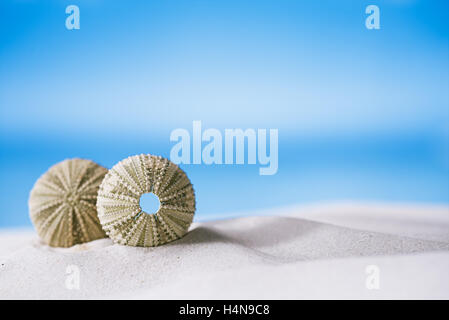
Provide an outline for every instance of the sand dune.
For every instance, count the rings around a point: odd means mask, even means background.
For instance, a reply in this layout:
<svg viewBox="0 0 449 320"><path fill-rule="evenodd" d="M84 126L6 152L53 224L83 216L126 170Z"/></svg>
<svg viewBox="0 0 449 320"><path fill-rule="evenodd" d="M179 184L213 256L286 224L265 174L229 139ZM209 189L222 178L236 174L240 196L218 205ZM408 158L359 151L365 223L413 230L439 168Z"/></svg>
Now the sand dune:
<svg viewBox="0 0 449 320"><path fill-rule="evenodd" d="M447 273L449 266L449 210L445 207L420 207L341 204L332 206L294 208L274 210L259 216L194 223L189 233L182 239L157 248L138 248L115 245L108 238L65 249L48 247L40 243L32 231L0 232L0 298L60 299L81 298L224 298L282 298L286 299L305 298L449 298L449 277ZM374 264L379 270L379 289L368 289L366 283L368 276L366 267ZM67 266L75 266L79 271L79 289L70 289L66 283L71 275L67 273Z"/></svg>

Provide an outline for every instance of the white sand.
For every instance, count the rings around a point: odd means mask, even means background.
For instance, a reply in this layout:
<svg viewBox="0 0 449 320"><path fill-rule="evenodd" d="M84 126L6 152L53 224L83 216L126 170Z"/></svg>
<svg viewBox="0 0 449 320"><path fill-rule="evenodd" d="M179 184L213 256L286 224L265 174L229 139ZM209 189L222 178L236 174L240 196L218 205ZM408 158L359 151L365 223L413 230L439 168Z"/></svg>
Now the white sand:
<svg viewBox="0 0 449 320"><path fill-rule="evenodd" d="M449 207L363 204L339 204L308 207L285 208L257 213L261 216L196 223L183 239L157 248L138 248L115 245L107 238L67 249L54 249L41 244L32 230L8 231L0 232L0 298L62 299L79 298L140 298L233 299L362 298L442 298L449 299ZM373 264L379 269L379 289L368 289L366 267ZM66 282L71 276L66 273L66 267L74 264L79 270L79 289L67 289Z"/></svg>

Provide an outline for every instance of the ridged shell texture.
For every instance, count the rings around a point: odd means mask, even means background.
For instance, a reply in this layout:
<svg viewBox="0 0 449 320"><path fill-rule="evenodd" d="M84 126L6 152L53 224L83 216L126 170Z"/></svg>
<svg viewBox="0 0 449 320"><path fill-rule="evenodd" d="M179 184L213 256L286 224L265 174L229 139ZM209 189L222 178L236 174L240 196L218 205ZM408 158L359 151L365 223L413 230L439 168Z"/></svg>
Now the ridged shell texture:
<svg viewBox="0 0 449 320"><path fill-rule="evenodd" d="M109 170L100 187L97 200L98 216L103 228L111 239L118 243L133 246L157 246L180 238L185 235L193 219L195 208L195 196L193 187L185 172L172 162L162 157L143 154L129 157L121 161ZM140 195L151 192L159 198L160 204L159 210L153 214L145 213L140 206Z"/></svg>
<svg viewBox="0 0 449 320"><path fill-rule="evenodd" d="M96 202L98 189L106 173L107 169L89 160L79 159L68 159L53 166L37 180L30 194L29 205L30 217L40 238L49 245L55 247L67 247L101 238L106 237L97 215Z"/></svg>

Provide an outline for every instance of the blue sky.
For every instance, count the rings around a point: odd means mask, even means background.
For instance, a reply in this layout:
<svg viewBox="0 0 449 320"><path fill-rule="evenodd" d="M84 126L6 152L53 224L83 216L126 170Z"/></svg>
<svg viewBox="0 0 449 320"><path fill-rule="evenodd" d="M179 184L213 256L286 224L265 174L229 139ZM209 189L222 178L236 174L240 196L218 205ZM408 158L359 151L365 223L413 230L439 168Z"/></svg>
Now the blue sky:
<svg viewBox="0 0 449 320"><path fill-rule="evenodd" d="M87 157L109 167L124 157L140 152L168 155L172 144L169 140L170 131L179 127L191 130L192 120L201 120L205 128L279 128L279 173L274 177L259 177L255 166L231 167L188 166L184 168L198 186L198 216L309 202L330 201L341 199L445 203L449 202L449 7L448 1L273 1L7 1L0 2L0 123L1 171L0 196L4 206L0 226L28 225L26 201L33 181L52 164L69 157ZM76 3L80 9L81 30L66 30L65 6ZM365 29L365 7L370 4L379 5L381 30ZM264 190L270 190L271 196L255 197Z"/></svg>

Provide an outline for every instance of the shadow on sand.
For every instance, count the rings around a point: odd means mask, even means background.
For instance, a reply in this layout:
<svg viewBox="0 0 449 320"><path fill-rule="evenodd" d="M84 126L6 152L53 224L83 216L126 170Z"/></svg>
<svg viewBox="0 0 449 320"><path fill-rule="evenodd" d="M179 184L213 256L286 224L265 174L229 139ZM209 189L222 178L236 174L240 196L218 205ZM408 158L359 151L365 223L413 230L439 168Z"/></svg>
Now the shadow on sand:
<svg viewBox="0 0 449 320"><path fill-rule="evenodd" d="M170 244L171 246L200 245L211 243L222 243L236 246L277 259L296 261L301 260L310 260L331 258L356 257L383 255L394 255L434 251L449 250L449 244L440 242L424 240L381 233L354 229L291 217L252 217L235 220L225 220L202 224L189 232L185 237Z"/></svg>

